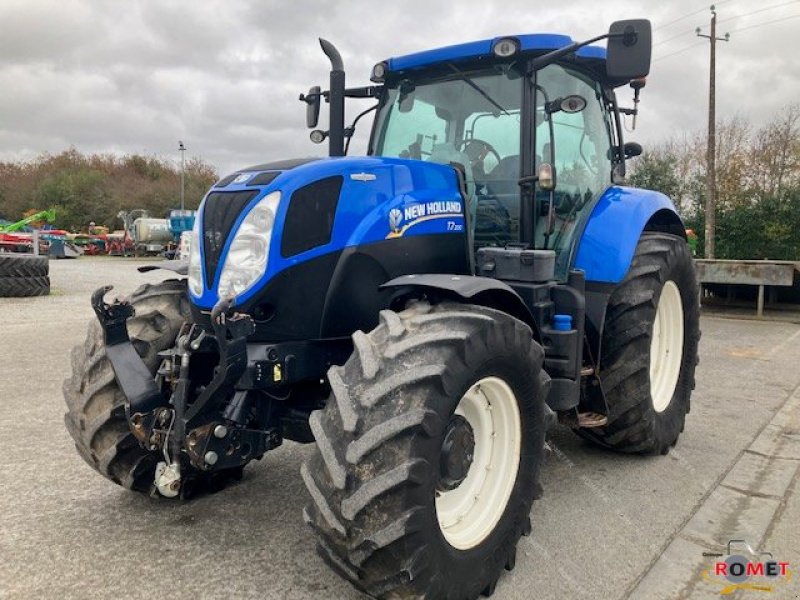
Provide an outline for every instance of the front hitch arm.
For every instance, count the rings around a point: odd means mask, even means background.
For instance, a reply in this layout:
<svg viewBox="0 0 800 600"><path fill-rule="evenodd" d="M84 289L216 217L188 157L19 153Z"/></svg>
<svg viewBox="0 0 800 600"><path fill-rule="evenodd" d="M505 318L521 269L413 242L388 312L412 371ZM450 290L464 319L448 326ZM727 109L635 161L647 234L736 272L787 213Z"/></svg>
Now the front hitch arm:
<svg viewBox="0 0 800 600"><path fill-rule="evenodd" d="M213 308L211 314L211 322L220 355L219 365L214 377L194 402L191 407L186 413L185 418L187 425L202 412L208 402L218 394L231 390L244 372L247 365L247 357L246 338L255 331L255 324L249 315L233 312L233 298L221 298Z"/></svg>
<svg viewBox="0 0 800 600"><path fill-rule="evenodd" d="M105 294L112 290L114 286L105 286L98 289L92 294L91 303L103 331L106 355L110 362L118 383L127 400L126 409L129 419L136 414L148 414L158 407L166 405L166 401L151 372L136 351L130 340L126 325L127 319L136 314L133 306L126 300L115 299L112 305L104 301Z"/></svg>

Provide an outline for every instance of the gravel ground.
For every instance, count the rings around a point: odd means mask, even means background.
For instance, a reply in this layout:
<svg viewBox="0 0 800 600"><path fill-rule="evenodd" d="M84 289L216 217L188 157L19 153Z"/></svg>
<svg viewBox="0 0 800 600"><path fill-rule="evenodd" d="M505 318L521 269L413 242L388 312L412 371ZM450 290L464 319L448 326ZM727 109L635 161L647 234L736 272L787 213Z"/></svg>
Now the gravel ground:
<svg viewBox="0 0 800 600"><path fill-rule="evenodd" d="M87 321L93 317L88 297L95 288L111 282L119 293L129 293L142 283L169 277L165 272L138 274L136 261L110 258L51 261L52 296L32 299L0 299L0 442L5 458L0 467L0 598L201 598L360 598L359 594L332 573L317 556L300 512L306 497L298 467L311 448L288 442L246 470L245 480L221 492L186 503L159 501L126 492L97 475L78 456L64 427L61 383L68 373L70 348L84 339ZM663 457L626 457L590 447L562 428L551 433L554 451L543 469L544 498L534 505L534 535L521 541L515 570L501 578L495 598L622 598L630 596L687 522L704 506L725 475L800 385L800 325L786 323L704 318L697 386L685 431L676 449ZM795 566L800 560L796 474L767 537L754 543L774 544ZM736 538L747 525L746 513L718 535ZM718 588L696 588L697 595L717 593ZM657 579L649 588L659 596Z"/></svg>

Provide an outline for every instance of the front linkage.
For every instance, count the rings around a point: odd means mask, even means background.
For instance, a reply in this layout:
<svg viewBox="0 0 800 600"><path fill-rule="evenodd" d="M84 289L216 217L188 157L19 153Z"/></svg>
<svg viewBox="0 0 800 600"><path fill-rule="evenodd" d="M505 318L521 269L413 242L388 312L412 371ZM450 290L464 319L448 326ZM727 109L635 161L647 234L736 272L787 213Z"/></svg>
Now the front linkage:
<svg viewBox="0 0 800 600"><path fill-rule="evenodd" d="M134 307L126 300L117 299L110 305L103 298L113 287L106 286L94 291L91 302L104 334L106 352L121 390L126 398L126 416L133 435L145 450L163 452L164 459L156 468L154 487L162 496L173 497L186 492L188 480L209 478L212 473L224 473L239 478L245 464L283 443L280 430L271 424L269 409L252 400L248 390L234 390L235 384L247 372L247 354L246 339L255 329L251 316L232 311L232 299L221 299L211 311L212 337L196 324L184 323L173 347L158 354L162 360L155 379L129 339L126 323L134 314ZM197 385L191 371L193 356L217 354L219 359L212 378L206 385Z"/></svg>

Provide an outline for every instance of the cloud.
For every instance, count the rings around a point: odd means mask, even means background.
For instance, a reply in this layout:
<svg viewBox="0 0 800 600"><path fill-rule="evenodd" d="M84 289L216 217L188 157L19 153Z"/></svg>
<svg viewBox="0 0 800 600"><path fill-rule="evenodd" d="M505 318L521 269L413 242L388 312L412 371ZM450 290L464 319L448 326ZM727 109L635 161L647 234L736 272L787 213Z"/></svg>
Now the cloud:
<svg viewBox="0 0 800 600"><path fill-rule="evenodd" d="M577 39L596 35L618 18L647 17L655 23L656 61L643 96L638 130L632 137L646 143L685 131L703 130L707 120L708 45L665 56L696 42L693 27L708 24L706 6L698 0L664 3L580 0L566 4L545 4L526 1L463 0L457 4L410 0L399 3L249 0L199 2L145 0L128 2L3 0L0 11L0 160L30 158L42 152L57 152L71 145L88 152L140 152L178 158L177 142L184 139L190 155L201 156L223 172L272 159L324 153L324 148L310 144L304 124L304 108L296 96L313 84L326 84L328 64L315 39L320 35L333 41L343 53L351 86L366 83L372 64L389 56L490 36L528 32L567 32ZM718 116L741 114L759 123L800 95L800 63L794 60L794 28L791 21L732 33L732 42L719 45ZM720 3L721 30L740 28L798 12L793 5L757 15L740 0ZM353 149L363 151L369 128L362 124ZM350 117L369 105L357 100L348 107ZM619 90L621 104L630 104L630 90ZM657 28L691 12L696 14L661 29Z"/></svg>

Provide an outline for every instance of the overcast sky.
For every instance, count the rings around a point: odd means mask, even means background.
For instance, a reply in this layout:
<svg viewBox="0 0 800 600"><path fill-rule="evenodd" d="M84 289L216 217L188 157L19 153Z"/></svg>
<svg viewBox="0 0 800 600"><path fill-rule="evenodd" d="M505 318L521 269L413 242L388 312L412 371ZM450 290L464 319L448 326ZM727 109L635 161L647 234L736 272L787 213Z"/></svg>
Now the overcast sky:
<svg viewBox="0 0 800 600"><path fill-rule="evenodd" d="M337 45L343 56L350 86L366 84L372 64L390 56L476 39L515 33L560 32L581 39L601 33L616 19L644 17L654 22L654 62L642 100L637 132L626 137L646 143L706 128L709 43L694 36L697 25L708 31L709 4L701 0L646 1L576 0L565 2L466 0L447 2L404 0L395 2L284 0L179 1L175 0L0 0L0 160L30 159L43 152L57 153L72 145L84 152L145 153L178 160L178 139L184 140L190 156L199 156L216 166L221 174L269 159L322 154L326 147L311 145L304 124L304 107L296 97L312 84L327 84L328 61L318 48L317 37L325 37ZM739 114L761 124L772 111L800 98L800 18L800 0L725 0L717 3L720 36L730 30L731 42L718 44L718 118ZM626 88L617 93L623 105L628 103L632 93ZM355 100L349 114L369 105ZM365 139L369 125L362 125L359 138Z"/></svg>

